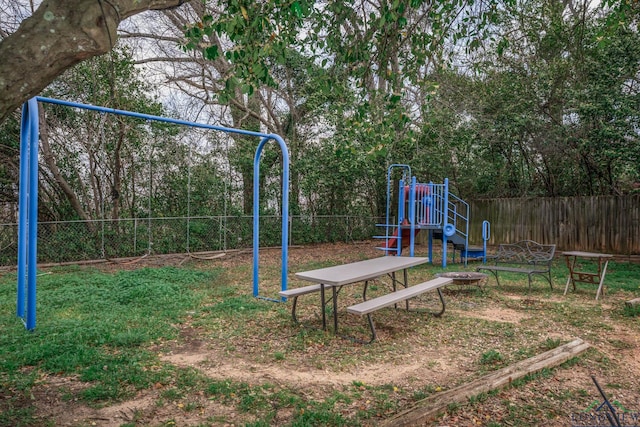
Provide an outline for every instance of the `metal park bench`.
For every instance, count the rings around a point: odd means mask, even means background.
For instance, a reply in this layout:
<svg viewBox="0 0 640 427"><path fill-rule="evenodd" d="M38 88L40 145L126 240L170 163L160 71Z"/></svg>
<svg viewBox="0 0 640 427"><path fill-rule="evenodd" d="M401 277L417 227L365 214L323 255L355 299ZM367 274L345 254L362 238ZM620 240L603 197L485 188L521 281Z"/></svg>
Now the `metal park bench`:
<svg viewBox="0 0 640 427"><path fill-rule="evenodd" d="M529 240L525 240L510 244L500 244L496 253L492 256L487 256L487 262L493 261L493 265L484 265L476 268L476 271L486 270L492 272L499 286L498 272L523 273L528 275L528 280L529 288L531 288L532 275L542 275L546 278L550 285L551 289L553 289L551 274L551 267L555 252L556 244L545 245Z"/></svg>

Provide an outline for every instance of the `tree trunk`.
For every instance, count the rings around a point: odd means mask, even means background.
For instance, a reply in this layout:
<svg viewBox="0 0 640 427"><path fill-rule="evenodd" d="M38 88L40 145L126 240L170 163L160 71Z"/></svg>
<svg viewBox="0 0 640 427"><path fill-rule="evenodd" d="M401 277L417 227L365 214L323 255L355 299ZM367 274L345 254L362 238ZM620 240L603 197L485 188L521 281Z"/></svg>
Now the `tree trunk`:
<svg viewBox="0 0 640 427"><path fill-rule="evenodd" d="M170 8L183 4L186 0L114 0L108 1L82 0L45 0L31 17L24 20L16 32L0 42L0 120L1 124L11 112L18 108L27 100L37 95L62 72L85 59L106 53L114 46L117 36L116 30L120 22L128 17L150 9L158 10Z"/></svg>
<svg viewBox="0 0 640 427"><path fill-rule="evenodd" d="M123 120L118 120L118 135L113 156L113 180L111 188L111 195L112 203L111 218L115 220L119 219L120 215L121 197L120 198L122 187L122 164L121 153L126 134L126 126Z"/></svg>
<svg viewBox="0 0 640 427"><path fill-rule="evenodd" d="M258 140L256 137L240 135L234 135L235 146L232 162L242 176L243 186L243 210L244 214L251 215L253 212L253 203L260 203L253 200L253 163L255 150L258 144ZM238 92L237 97L239 102L230 104L234 127L258 132L260 131L260 122L252 112L259 111L260 107L257 97L249 97L246 104L242 102L243 95ZM264 188L264 180L260 179L260 189Z"/></svg>
<svg viewBox="0 0 640 427"><path fill-rule="evenodd" d="M40 107L40 139L43 158L47 166L60 188L75 211L81 219L88 221L91 219L82 206L77 196L71 187L62 175L58 167L49 143L49 137L46 119L45 119L43 110Z"/></svg>

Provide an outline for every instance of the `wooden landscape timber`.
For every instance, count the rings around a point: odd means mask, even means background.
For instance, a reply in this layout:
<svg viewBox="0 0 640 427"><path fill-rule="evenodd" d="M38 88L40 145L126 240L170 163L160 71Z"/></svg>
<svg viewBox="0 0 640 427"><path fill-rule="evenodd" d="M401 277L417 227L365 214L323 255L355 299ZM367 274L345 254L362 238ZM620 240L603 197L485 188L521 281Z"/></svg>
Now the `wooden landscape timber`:
<svg viewBox="0 0 640 427"><path fill-rule="evenodd" d="M418 402L412 407L386 420L379 425L383 427L393 427L422 425L431 420L453 403L463 403L473 396L500 388L511 384L513 381L540 370L557 366L581 354L589 348L589 344L578 338L568 343L533 357L496 371L471 382L443 392L439 392Z"/></svg>
<svg viewBox="0 0 640 427"><path fill-rule="evenodd" d="M631 300L630 300L625 303L627 306L632 307L638 305L640 305L640 298L635 298Z"/></svg>
<svg viewBox="0 0 640 427"><path fill-rule="evenodd" d="M640 297L625 302L625 305L629 307L631 307L640 306Z"/></svg>

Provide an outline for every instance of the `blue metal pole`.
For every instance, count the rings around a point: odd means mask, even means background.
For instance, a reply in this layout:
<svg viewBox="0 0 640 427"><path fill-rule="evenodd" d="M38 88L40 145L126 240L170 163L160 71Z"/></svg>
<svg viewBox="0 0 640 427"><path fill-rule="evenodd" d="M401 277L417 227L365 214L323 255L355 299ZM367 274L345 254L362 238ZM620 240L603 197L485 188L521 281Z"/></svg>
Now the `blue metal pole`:
<svg viewBox="0 0 640 427"><path fill-rule="evenodd" d="M71 107L80 108L95 111L120 115L137 118L181 125L187 125L192 127L215 130L244 135L260 137L267 137L274 140L277 135L269 134L238 129L187 121L186 120L176 119L122 110L66 101L38 96L36 98L38 101Z"/></svg>
<svg viewBox="0 0 640 427"><path fill-rule="evenodd" d="M444 178L443 202L443 213L444 219L442 237L443 235L442 243L443 241L442 258L442 267L446 269L447 255L447 237L444 231L444 226L448 224L449 217L448 192L448 178Z"/></svg>
<svg viewBox="0 0 640 427"><path fill-rule="evenodd" d="M279 135L274 135L271 137L277 141L281 149L283 160L282 207L282 228L281 243L282 247L281 262L281 291L287 290L288 261L289 227L289 153L285 142Z"/></svg>
<svg viewBox="0 0 640 427"><path fill-rule="evenodd" d="M398 224L396 240L396 255L399 256L401 255L402 247L402 225L404 221L405 217L405 199L404 189L405 183L404 179L399 180L398 209Z"/></svg>
<svg viewBox="0 0 640 427"><path fill-rule="evenodd" d="M482 224L482 228L483 250L483 264L486 264L487 252L487 241L489 240L490 236L490 225L489 221L485 220L484 220Z"/></svg>
<svg viewBox="0 0 640 427"><path fill-rule="evenodd" d="M390 224L390 214L391 194L391 190L392 172L393 168L398 167L402 169L402 176L401 180L404 181L411 176L411 169L409 165L401 164L392 164L388 167L387 178L387 189L386 210L386 214L385 227L386 231L385 236L385 242L388 248Z"/></svg>
<svg viewBox="0 0 640 427"><path fill-rule="evenodd" d="M281 239L282 251L281 290L287 290L288 258L289 190L289 157L288 150L284 141L279 135L268 135L263 138L257 147L254 159L253 198L253 297L259 297L259 206L260 159L262 152L266 143L272 139L278 142L282 152L283 160L282 211L282 235Z"/></svg>
<svg viewBox="0 0 640 427"><path fill-rule="evenodd" d="M435 222L435 215L437 208L437 201L436 197L434 193L434 186L432 182L429 182L428 186L429 196L431 201L428 214L429 218L428 225L433 226ZM433 265L433 229L431 228L429 229L428 244L428 254L429 262Z"/></svg>
<svg viewBox="0 0 640 427"><path fill-rule="evenodd" d="M29 150L29 134L31 129L30 124L29 107L29 103L24 103L22 109L20 145L19 197L18 220L18 233L17 286L17 317L25 318L25 291L26 279L27 257L27 218L28 208Z"/></svg>
<svg viewBox="0 0 640 427"><path fill-rule="evenodd" d="M413 257L414 255L415 238L416 208L416 178L415 176L411 178L411 184L409 190L409 210L410 232L410 256Z"/></svg>
<svg viewBox="0 0 640 427"><path fill-rule="evenodd" d="M395 165L394 163L388 167L387 176L387 186L386 201L385 224L385 243L388 250L389 237L390 223L390 215L391 193L392 170Z"/></svg>
<svg viewBox="0 0 640 427"><path fill-rule="evenodd" d="M36 323L36 286L37 264L37 241L38 219L38 164L39 130L38 105L36 98L33 98L27 102L29 106L30 126L29 169L30 174L29 179L29 199L28 228L29 240L28 244L27 303L27 311L26 328L31 331L35 329Z"/></svg>
<svg viewBox="0 0 640 427"><path fill-rule="evenodd" d="M393 165L388 168L387 177L387 183L385 217L385 249L386 247L385 255L389 255L389 241L390 219L390 214L391 192L391 173Z"/></svg>
<svg viewBox="0 0 640 427"><path fill-rule="evenodd" d="M259 174L260 170L259 166L260 162L260 157L265 140L264 138L260 143L255 153L254 160L253 183L253 296L258 298L259 292L259 228L260 230L259 221L259 184L260 180Z"/></svg>

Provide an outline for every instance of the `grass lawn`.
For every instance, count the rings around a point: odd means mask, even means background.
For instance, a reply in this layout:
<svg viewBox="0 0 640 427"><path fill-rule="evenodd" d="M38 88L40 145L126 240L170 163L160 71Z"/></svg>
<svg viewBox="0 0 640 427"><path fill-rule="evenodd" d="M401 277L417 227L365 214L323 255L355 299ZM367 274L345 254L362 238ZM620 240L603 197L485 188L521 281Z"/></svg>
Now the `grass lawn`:
<svg viewBox="0 0 640 427"><path fill-rule="evenodd" d="M0 426L173 426L273 426L372 426L420 400L580 337L592 346L586 353L556 368L544 370L513 383L510 387L474 397L464 404L450 405L438 418L423 425L548 426L571 426L571 415L594 409L601 397L590 378L593 374L618 409L631 415L640 412L640 310L626 307L624 302L640 295L640 265L619 260L609 263L604 300L595 301L596 286L584 284L563 296L567 273L563 258L556 259L553 270L554 289L541 277L534 279L533 289L528 290L526 274L501 274L500 288L491 277L482 290L474 286L446 288L447 312L439 319L424 312L386 309L374 314L379 339L371 345L360 345L320 330L317 295L299 298L299 325L291 322L290 303L275 303L251 297L251 254L238 252L210 261L191 259L163 266L121 265L51 267L39 270L37 329L28 333L15 315L16 273L7 271L0 279ZM379 256L374 243L332 244L290 249L289 287L305 285L294 278L293 272ZM261 256L261 295L276 296L279 288L280 251L264 250ZM367 338L368 328L365 319L340 312L341 327L350 334ZM434 264L413 268L409 274L412 284L431 278L442 269ZM340 308L360 300L361 286L346 287L340 297ZM427 310L438 304L434 292L413 301L411 306ZM371 283L370 296L386 292L387 282L381 280ZM476 264L449 266L448 271L473 271Z"/></svg>

